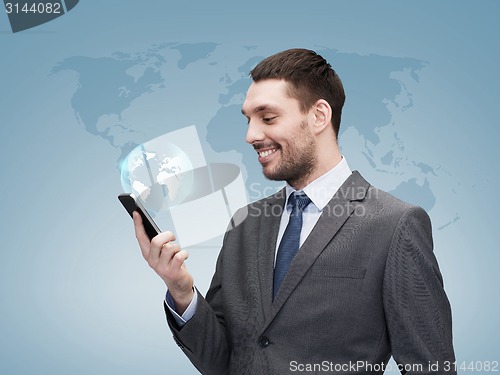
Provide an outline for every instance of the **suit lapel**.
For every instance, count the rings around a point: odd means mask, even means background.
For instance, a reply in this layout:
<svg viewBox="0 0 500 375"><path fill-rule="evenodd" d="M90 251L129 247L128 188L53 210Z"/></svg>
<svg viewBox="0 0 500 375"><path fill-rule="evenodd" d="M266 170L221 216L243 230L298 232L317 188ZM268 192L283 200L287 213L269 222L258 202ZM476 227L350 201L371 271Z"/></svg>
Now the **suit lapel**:
<svg viewBox="0 0 500 375"><path fill-rule="evenodd" d="M286 191L284 188L264 202L262 208L259 230L259 239L258 260L259 280L264 318L264 320L267 320L271 312L274 265L274 259L280 220L285 200Z"/></svg>
<svg viewBox="0 0 500 375"><path fill-rule="evenodd" d="M355 170L339 189L324 209L318 221L310 234L299 250L292 262L288 271L272 304L270 313L265 314L266 322L263 328L264 330L270 324L290 295L300 282L316 259L336 234L354 210L355 205L350 202L364 199L369 185L356 170ZM272 298L272 279L273 272L271 268L270 284L268 288L270 296L265 299ZM272 238L276 239L277 234ZM272 245L275 246L275 240Z"/></svg>

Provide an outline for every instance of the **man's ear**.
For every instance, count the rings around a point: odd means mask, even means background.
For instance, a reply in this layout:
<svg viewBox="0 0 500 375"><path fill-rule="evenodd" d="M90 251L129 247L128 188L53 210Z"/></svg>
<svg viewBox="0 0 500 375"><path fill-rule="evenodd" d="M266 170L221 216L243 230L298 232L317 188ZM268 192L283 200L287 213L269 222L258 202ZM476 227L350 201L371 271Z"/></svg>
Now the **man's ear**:
<svg viewBox="0 0 500 375"><path fill-rule="evenodd" d="M332 110L328 102L323 99L319 99L312 107L314 119L313 126L311 130L316 135L322 132L328 128L332 128Z"/></svg>

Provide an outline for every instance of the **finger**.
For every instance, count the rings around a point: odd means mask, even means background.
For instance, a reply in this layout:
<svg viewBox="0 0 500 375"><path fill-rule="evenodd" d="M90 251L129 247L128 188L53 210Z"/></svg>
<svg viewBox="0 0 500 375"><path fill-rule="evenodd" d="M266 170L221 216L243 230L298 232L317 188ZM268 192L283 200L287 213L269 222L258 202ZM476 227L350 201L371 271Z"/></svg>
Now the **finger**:
<svg viewBox="0 0 500 375"><path fill-rule="evenodd" d="M160 247L166 243L168 243L176 240L176 239L175 235L171 232L170 231L166 231L157 235L151 240L151 244L155 246L159 246Z"/></svg>
<svg viewBox="0 0 500 375"><path fill-rule="evenodd" d="M167 231L168 232L163 232L159 234L152 239L150 243L150 247L148 259L147 259L150 265L158 263L160 255L162 251L164 246L174 240L175 240L175 236L171 232Z"/></svg>
<svg viewBox="0 0 500 375"><path fill-rule="evenodd" d="M189 255L189 253L185 250L181 250L177 252L176 252L172 259L171 264L170 264L173 269L179 269L183 267L184 266L184 262L188 259Z"/></svg>
<svg viewBox="0 0 500 375"><path fill-rule="evenodd" d="M163 253L163 261L167 267L173 254L172 250L175 248L177 252L178 251L175 246L179 247L171 242L176 237L170 232L163 232L153 238L151 242L150 247L149 254L147 260L149 264L153 269L157 269L159 267L160 257Z"/></svg>
<svg viewBox="0 0 500 375"><path fill-rule="evenodd" d="M175 241L176 239L175 235L171 231L162 232L156 236L150 241L144 227L141 215L135 210L133 213L134 226L137 238L142 242L148 244L153 241L160 245L166 242Z"/></svg>
<svg viewBox="0 0 500 375"><path fill-rule="evenodd" d="M150 245L149 254L146 260L147 260L148 264L154 269L156 269L158 264L163 245L165 245L156 237L151 241Z"/></svg>
<svg viewBox="0 0 500 375"><path fill-rule="evenodd" d="M162 245L161 250L160 257L160 261L164 267L170 267L173 256L180 251L180 247L177 243L169 242Z"/></svg>

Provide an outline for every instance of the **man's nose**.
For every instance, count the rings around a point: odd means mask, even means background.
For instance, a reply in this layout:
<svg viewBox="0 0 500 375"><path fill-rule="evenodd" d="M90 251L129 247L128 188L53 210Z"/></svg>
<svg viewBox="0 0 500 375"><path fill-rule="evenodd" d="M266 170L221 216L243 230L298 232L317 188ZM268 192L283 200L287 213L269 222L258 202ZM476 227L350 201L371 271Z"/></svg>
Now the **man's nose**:
<svg viewBox="0 0 500 375"><path fill-rule="evenodd" d="M246 142L250 144L254 143L255 142L262 141L265 139L265 135L263 129L263 127L259 125L256 121L250 121L248 124L248 128L246 136Z"/></svg>

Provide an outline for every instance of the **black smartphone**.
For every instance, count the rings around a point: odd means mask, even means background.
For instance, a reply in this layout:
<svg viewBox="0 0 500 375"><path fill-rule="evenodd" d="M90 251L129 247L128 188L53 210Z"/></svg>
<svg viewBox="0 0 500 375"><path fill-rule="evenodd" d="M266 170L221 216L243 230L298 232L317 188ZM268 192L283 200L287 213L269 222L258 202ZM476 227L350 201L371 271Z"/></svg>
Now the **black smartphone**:
<svg viewBox="0 0 500 375"><path fill-rule="evenodd" d="M160 230L141 203L133 194L123 193L118 196L118 198L132 218L133 211L137 211L141 215L144 227L147 234L150 240L161 232Z"/></svg>

